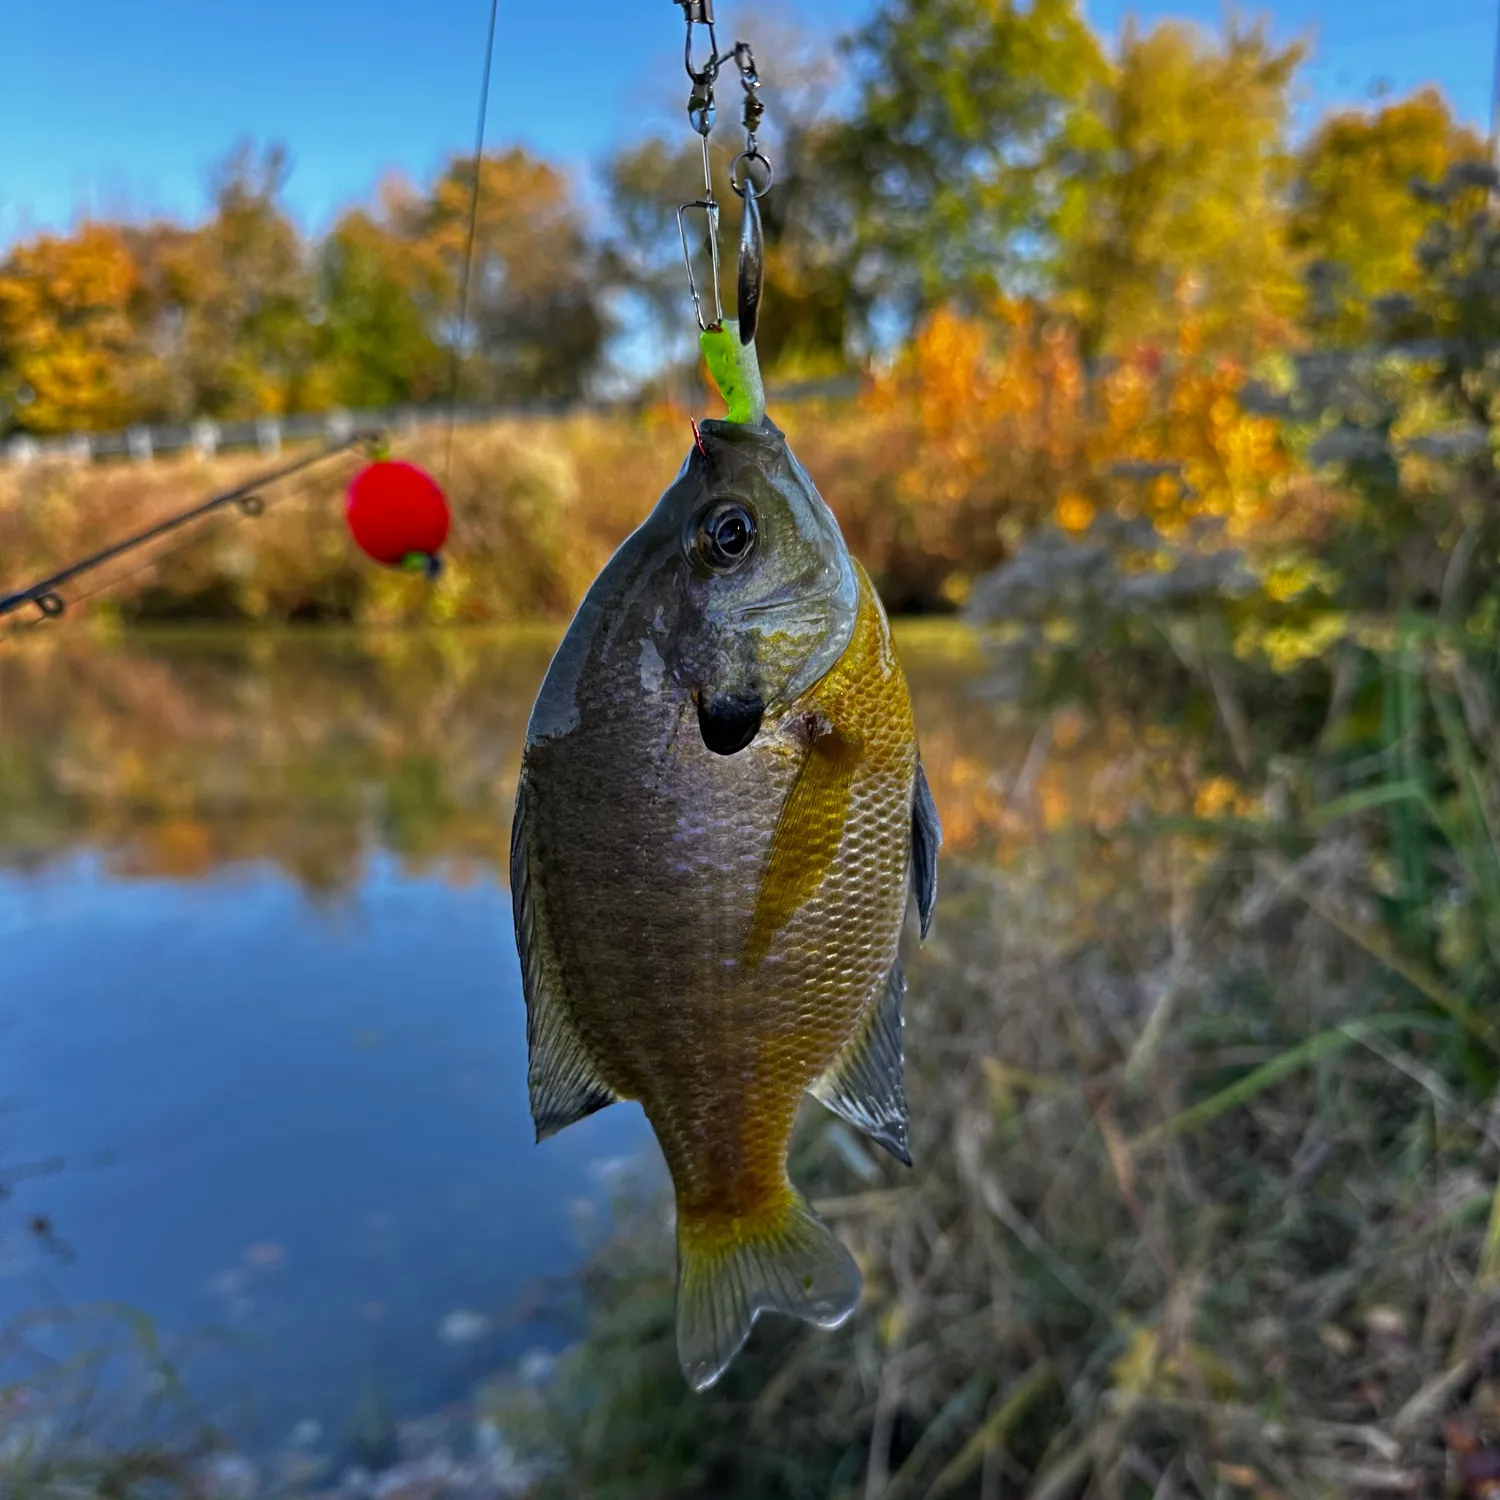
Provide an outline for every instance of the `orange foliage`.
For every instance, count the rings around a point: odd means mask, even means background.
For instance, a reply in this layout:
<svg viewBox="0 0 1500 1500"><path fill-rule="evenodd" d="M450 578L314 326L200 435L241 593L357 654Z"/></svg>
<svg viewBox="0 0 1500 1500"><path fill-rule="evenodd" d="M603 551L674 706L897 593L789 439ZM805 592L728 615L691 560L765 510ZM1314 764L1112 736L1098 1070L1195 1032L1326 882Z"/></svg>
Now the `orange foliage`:
<svg viewBox="0 0 1500 1500"><path fill-rule="evenodd" d="M1172 350L1137 350L1089 374L1070 328L1024 303L1007 303L998 308L998 330L945 309L932 316L864 398L878 466L888 467L886 482L865 486L866 505L896 505L909 566L914 553L947 578L939 587L956 598L975 574L1001 561L1022 536L1041 521L1051 520L1074 532L1086 530L1099 510L1147 514L1168 535L1195 517L1220 517L1230 539L1243 544L1283 521L1292 467L1271 419L1244 412L1235 398L1246 373L1233 359L1200 353L1193 324L1186 322ZM1182 478L1159 475L1141 481L1110 474L1115 465L1181 464ZM835 508L860 518L860 497L844 494Z"/></svg>

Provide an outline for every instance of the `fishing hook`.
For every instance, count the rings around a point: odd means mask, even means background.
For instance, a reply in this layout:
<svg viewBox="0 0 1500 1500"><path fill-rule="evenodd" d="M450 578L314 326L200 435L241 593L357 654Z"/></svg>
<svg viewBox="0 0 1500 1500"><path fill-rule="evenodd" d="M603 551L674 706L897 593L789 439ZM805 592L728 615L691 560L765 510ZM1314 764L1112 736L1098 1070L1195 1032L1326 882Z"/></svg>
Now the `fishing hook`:
<svg viewBox="0 0 1500 1500"><path fill-rule="evenodd" d="M723 64L732 60L738 69L744 93L742 121L746 146L730 165L730 185L744 205L738 257L737 300L740 343L748 347L756 333L765 277L764 231L759 201L769 192L774 180L774 167L759 147L757 134L765 113L759 94L761 82L751 45L740 40L727 55L718 52L712 0L676 0L686 20L685 67L692 84L688 105L690 125L701 137L705 186L702 198L678 207L677 220L697 325L705 332L721 327L724 319L720 287L719 206L714 196L709 138L715 119L714 88ZM713 278L713 322L707 321L688 236L686 217L696 210L705 214ZM693 62L694 26L708 29L710 48L708 59L700 69Z"/></svg>

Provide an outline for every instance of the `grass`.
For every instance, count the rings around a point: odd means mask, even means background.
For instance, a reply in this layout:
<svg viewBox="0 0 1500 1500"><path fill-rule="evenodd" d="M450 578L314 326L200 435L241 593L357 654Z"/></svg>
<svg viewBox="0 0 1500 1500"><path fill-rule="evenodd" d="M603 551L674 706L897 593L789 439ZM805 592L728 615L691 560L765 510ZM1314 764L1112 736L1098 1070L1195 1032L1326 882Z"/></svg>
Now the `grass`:
<svg viewBox="0 0 1500 1500"><path fill-rule="evenodd" d="M32 1311L0 1326L0 1372L25 1372L0 1384L0 1493L7 1500L203 1500L205 1463L220 1442L212 1427L199 1415L149 1319L130 1308L107 1304Z"/></svg>
<svg viewBox="0 0 1500 1500"><path fill-rule="evenodd" d="M1018 755L1006 772L1000 834L946 863L934 937L912 960L907 1035L915 1172L869 1157L857 1173L841 1127L810 1107L795 1168L865 1267L869 1294L857 1319L833 1336L765 1323L719 1390L694 1398L683 1389L671 1348L671 1246L660 1204L642 1208L591 1263L577 1309L581 1339L549 1396L516 1392L508 1423L555 1474L536 1495L936 1500L938 1496L1311 1496L1448 1493L1500 1438L1500 1133L1492 1119L1500 1040L1494 1027L1497 750L1475 664L1399 639L1391 656L1367 658L1376 726L1342 725L1343 749L1297 767L1289 808L1286 768L1263 758L1223 817L1183 817L1168 788L1207 776L1182 740L1142 750L1096 719L1063 751ZM1060 720L1035 745L1067 740Z"/></svg>
<svg viewBox="0 0 1500 1500"><path fill-rule="evenodd" d="M1208 708L1149 718L1106 706L999 704L973 694L985 640L926 622L898 627L948 841L933 938L911 956L907 1038L915 1171L891 1165L810 1104L793 1169L864 1265L869 1295L856 1320L832 1336L765 1322L719 1389L697 1398L683 1388L672 1338L672 1243L662 1202L622 1203L619 1233L598 1247L566 1305L580 1340L546 1391L499 1388L508 1436L541 1465L534 1498L914 1500L946 1496L1318 1496L1433 1492L1500 1443L1500 1128L1496 1128L1497 754L1487 656L1417 625L1364 653L1345 717L1288 758L1283 727L1259 705L1248 772ZM0 827L10 848L71 838L114 848L116 869L192 874L218 861L275 855L315 893L355 878L368 818L411 859L497 864L525 709L551 642L547 631L234 636L207 629L189 638L34 638L0 658L0 691L12 715L0 767ZM0 1491L61 1497L157 1494L183 1451L124 1427L78 1423L68 1444L6 1448Z"/></svg>
<svg viewBox="0 0 1500 1500"><path fill-rule="evenodd" d="M933 1497L1433 1495L1500 1445L1500 1134L1492 1110L1500 1060L1493 1008L1500 957L1497 746L1490 656L1417 620L1363 650L1340 718L1306 718L1295 756L1264 684L1233 684L1253 709L1248 770L1216 714L1224 683L1173 715L1060 702L1047 709L974 697L986 639L923 622L898 627L948 841L934 936L909 958L908 1047L915 1172L895 1168L810 1104L793 1168L862 1262L869 1292L858 1318L832 1336L766 1323L718 1390L695 1398L681 1384L672 1336L672 1243L662 1202L622 1204L620 1231L594 1253L567 1306L580 1340L547 1390L500 1389L506 1432L541 1467L533 1498L917 1500ZM39 818L57 836L117 846L117 868L178 871L275 851L315 892L358 871L360 817L415 859L503 861L505 811L528 700L551 641L547 631L235 636L207 629L188 639L37 637L0 657L0 690L12 715L0 768L0 822L13 849ZM171 1475L128 1466L149 1440L106 1442L80 1426L71 1445L7 1450L0 1486L45 1496L155 1494ZM316 830L287 825L310 796L322 811Z"/></svg>
<svg viewBox="0 0 1500 1500"><path fill-rule="evenodd" d="M354 623L369 627L513 623L567 617L596 573L676 474L692 441L688 412L664 407L638 416L593 416L501 421L457 432L450 450L442 431L397 438L394 455L423 465L445 486L455 519L443 576L436 585L364 561L348 538L341 519L345 486L366 458L346 454L263 491L264 514L253 519L231 509L106 565L63 590L67 602L129 622ZM183 457L142 465L83 466L63 461L0 469L0 591L21 587L214 494L246 483L269 466L252 456ZM900 578L908 607L950 608L941 590L960 546L964 523L937 514L924 538L889 496L889 422L856 403L814 401L778 414L870 568L890 581Z"/></svg>

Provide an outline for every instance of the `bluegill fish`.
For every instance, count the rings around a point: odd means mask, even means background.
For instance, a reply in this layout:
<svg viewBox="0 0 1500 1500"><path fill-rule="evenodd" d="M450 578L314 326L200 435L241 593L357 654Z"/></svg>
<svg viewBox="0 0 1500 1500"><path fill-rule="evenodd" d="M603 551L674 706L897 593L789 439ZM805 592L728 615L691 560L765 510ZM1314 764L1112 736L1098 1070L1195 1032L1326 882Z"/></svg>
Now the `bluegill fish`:
<svg viewBox="0 0 1500 1500"><path fill-rule="evenodd" d="M904 984L896 950L911 887L925 935L934 904L940 826L919 760L910 699L879 598L780 430L764 418L753 425L707 421L677 478L591 586L553 660L530 719L512 834L512 893L527 1008L531 1105L539 1141L615 1100L639 1100L669 1165L677 1202L679 1357L689 1383L702 1390L722 1374L761 1311L779 1311L831 1329L853 1313L862 1290L856 1263L789 1182L786 1158L795 1115L806 1091L909 1164L901 1027Z"/></svg>

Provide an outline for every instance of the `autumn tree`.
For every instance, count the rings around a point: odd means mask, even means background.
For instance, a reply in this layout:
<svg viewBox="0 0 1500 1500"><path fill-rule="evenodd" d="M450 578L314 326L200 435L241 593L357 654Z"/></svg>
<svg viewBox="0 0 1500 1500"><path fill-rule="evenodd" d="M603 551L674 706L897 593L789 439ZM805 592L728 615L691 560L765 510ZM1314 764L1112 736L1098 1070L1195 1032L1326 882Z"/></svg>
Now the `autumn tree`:
<svg viewBox="0 0 1500 1500"><path fill-rule="evenodd" d="M192 269L198 277L189 311L192 351L198 370L199 409L246 413L315 409L326 402L317 377L318 340L312 315L314 287L310 255L280 202L289 164L284 152L272 146L257 159L247 147L236 152L222 168L215 194L215 213L197 237L198 251Z"/></svg>
<svg viewBox="0 0 1500 1500"><path fill-rule="evenodd" d="M846 369L863 300L852 285L847 258L817 232L816 166L789 150L776 151L776 183L760 202L766 253L764 298L766 311L757 335L758 354L766 372L812 376ZM611 282L632 297L662 361L696 360L695 326L683 262L677 208L702 195L702 148L690 142L676 148L655 137L616 156L606 167L606 182L615 228L605 243L605 271ZM728 171L735 145L716 141L711 152L716 198L721 204L721 302L727 317L736 315L737 249L743 207L729 185ZM707 315L712 317L712 297L705 280L710 264L702 214L692 214L686 221Z"/></svg>
<svg viewBox="0 0 1500 1500"><path fill-rule="evenodd" d="M1285 344L1293 331L1300 292L1286 244L1284 200L1290 167L1285 149L1290 85L1302 55L1300 47L1276 48L1261 30L1232 30L1217 40L1186 24L1167 22L1144 33L1127 23L1117 55L1091 99L1090 147L1075 158L1058 221L1058 281L1062 302L1075 314L1086 354L1142 343L1171 344L1174 325L1190 315L1210 345L1246 355Z"/></svg>
<svg viewBox="0 0 1500 1500"><path fill-rule="evenodd" d="M1384 294L1413 292L1423 281L1416 251L1434 216L1432 205L1412 190L1414 184L1441 182L1455 162L1486 156L1480 137L1456 121L1445 99L1433 89L1376 108L1341 110L1320 124L1298 156L1290 226L1291 244L1312 272L1313 301L1309 311L1321 337L1358 341L1370 331L1368 299ZM1470 206L1456 199L1443 217L1450 223Z"/></svg>
<svg viewBox="0 0 1500 1500"><path fill-rule="evenodd" d="M137 414L132 404L132 382L150 361L138 338L132 315L140 289L140 274L120 229L102 224L85 224L72 237L44 236L14 249L0 267L0 424L39 434L119 426Z"/></svg>
<svg viewBox="0 0 1500 1500"><path fill-rule="evenodd" d="M758 61L765 114L760 134L761 148L774 163L774 183L759 201L766 248L765 283L766 314L758 332L758 351L765 371L785 376L817 376L845 369L853 356L864 302L851 280L852 246L846 207L838 189L828 151L843 122L828 110L841 76L835 43L763 14L754 14L736 34L751 42ZM701 197L703 187L702 147L683 119L680 133L669 138L653 137L621 149L604 164L610 215L604 242L605 274L632 300L632 312L649 328L651 342L664 360L696 363L697 353L677 219L678 206ZM721 297L727 316L735 313L738 237L744 209L729 182L729 167L744 145L740 83L735 65L727 63L719 77L717 123L709 150L715 197L721 205ZM702 216L690 215L687 226L702 278L710 265Z"/></svg>
<svg viewBox="0 0 1500 1500"><path fill-rule="evenodd" d="M392 183L382 193L382 206L374 213L359 208L343 215L324 241L319 251L323 342L322 353L332 398L345 407L369 409L430 400L444 392L448 362L436 336L436 325L452 294L445 268L435 253L397 231L391 220L411 213L416 190Z"/></svg>
<svg viewBox="0 0 1500 1500"><path fill-rule="evenodd" d="M199 394L186 348L187 316L184 269L193 255L198 228L161 219L121 226L121 232L136 268L139 285L131 307L135 338L154 353L148 364L134 366L130 375L131 406L136 420L150 422L187 420L199 413Z"/></svg>
<svg viewBox="0 0 1500 1500"><path fill-rule="evenodd" d="M873 19L849 45L858 89L854 108L827 160L848 203L853 227L858 285L910 321L942 301L983 303L1000 290L1035 289L1042 281L1082 102L1106 69L1099 43L1073 0L884 0Z"/></svg>
<svg viewBox="0 0 1500 1500"><path fill-rule="evenodd" d="M484 157L481 163L465 364L465 394L471 399L499 401L575 397L584 391L598 361L609 328L594 248L585 231L566 178L554 168L518 148ZM473 159L454 157L427 197L408 206L399 230L441 264L449 294L434 331L449 346L458 336L458 312L475 179Z"/></svg>
<svg viewBox="0 0 1500 1500"><path fill-rule="evenodd" d="M164 362L169 415L237 418L318 408L328 403L319 367L320 345L311 258L307 246L279 201L289 165L285 153L275 146L260 153L242 145L215 171L212 215L197 229L161 226L137 238L137 252L149 291L150 325L144 332Z"/></svg>

